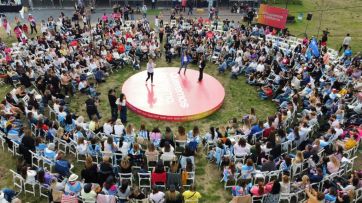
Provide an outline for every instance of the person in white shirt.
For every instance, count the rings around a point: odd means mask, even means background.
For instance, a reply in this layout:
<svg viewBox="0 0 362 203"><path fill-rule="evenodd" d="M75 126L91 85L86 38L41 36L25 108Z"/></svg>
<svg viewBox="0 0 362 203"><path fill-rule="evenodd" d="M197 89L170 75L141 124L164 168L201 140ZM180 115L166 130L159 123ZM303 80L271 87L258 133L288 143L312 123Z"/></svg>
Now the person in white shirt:
<svg viewBox="0 0 362 203"><path fill-rule="evenodd" d="M259 72L263 72L265 69L265 67L263 63L261 62L260 61L256 67L256 71Z"/></svg>
<svg viewBox="0 0 362 203"><path fill-rule="evenodd" d="M152 192L149 197L150 202L164 203L165 201L165 194L161 191L158 190L158 186L154 185L152 187Z"/></svg>
<svg viewBox="0 0 362 203"><path fill-rule="evenodd" d="M156 65L151 58L150 60L149 58L149 62L147 64L147 74L146 83L147 85L147 81L150 79L151 79L151 83L153 86L153 81L154 69Z"/></svg>
<svg viewBox="0 0 362 203"><path fill-rule="evenodd" d="M125 127L124 126L122 123L123 122L119 119L117 119L115 124L114 127L114 134L118 136L119 136L123 135Z"/></svg>
<svg viewBox="0 0 362 203"><path fill-rule="evenodd" d="M234 144L233 149L234 147L234 154L236 157L240 157L245 156L249 154L250 154L250 146L249 146L244 138L240 138L238 142L239 143Z"/></svg>
<svg viewBox="0 0 362 203"><path fill-rule="evenodd" d="M110 136L113 132L113 121L111 118L108 122L104 123L103 128L103 132L108 136Z"/></svg>
<svg viewBox="0 0 362 203"><path fill-rule="evenodd" d="M351 38L349 33L347 33L347 34L343 41L342 45L339 50L340 53L343 48L344 52L349 46L351 42Z"/></svg>

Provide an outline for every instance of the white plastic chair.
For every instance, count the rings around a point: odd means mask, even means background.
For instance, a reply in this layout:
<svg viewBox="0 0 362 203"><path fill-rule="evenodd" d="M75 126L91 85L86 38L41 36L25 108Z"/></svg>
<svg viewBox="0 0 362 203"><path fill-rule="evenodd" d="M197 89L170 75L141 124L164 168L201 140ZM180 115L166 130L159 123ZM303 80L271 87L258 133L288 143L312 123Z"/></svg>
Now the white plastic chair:
<svg viewBox="0 0 362 203"><path fill-rule="evenodd" d="M148 173L137 173L138 177L139 187L140 189L145 188L150 188L151 190L151 174L150 172Z"/></svg>
<svg viewBox="0 0 362 203"><path fill-rule="evenodd" d="M21 193L23 190L24 183L24 179L21 175L10 169L11 172L13 176L13 180L14 188L20 190L17 192Z"/></svg>
<svg viewBox="0 0 362 203"><path fill-rule="evenodd" d="M133 184L133 174L131 173L119 173L120 182L122 182L124 180L128 180L130 184L131 187Z"/></svg>

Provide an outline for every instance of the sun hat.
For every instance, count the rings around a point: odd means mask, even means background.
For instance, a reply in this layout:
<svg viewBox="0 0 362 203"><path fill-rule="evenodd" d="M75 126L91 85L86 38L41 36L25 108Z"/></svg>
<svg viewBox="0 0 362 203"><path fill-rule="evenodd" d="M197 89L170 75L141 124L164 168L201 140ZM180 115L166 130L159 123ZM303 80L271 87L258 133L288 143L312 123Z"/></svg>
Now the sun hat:
<svg viewBox="0 0 362 203"><path fill-rule="evenodd" d="M71 174L68 180L69 182L73 182L77 180L78 179L78 175L74 174Z"/></svg>

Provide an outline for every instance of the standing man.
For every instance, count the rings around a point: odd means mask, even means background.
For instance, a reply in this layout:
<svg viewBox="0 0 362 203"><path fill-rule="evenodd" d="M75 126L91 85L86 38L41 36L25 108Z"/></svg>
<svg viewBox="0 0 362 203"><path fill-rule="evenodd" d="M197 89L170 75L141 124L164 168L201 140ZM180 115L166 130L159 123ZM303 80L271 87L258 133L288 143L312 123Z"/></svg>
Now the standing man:
<svg viewBox="0 0 362 203"><path fill-rule="evenodd" d="M189 11L188 9L188 15L193 15L193 0L188 0L187 2Z"/></svg>
<svg viewBox="0 0 362 203"><path fill-rule="evenodd" d="M147 71L146 86L147 84L148 79L151 79L151 85L153 85L153 79L154 69L156 65L151 58L150 58L147 64Z"/></svg>
<svg viewBox="0 0 362 203"><path fill-rule="evenodd" d="M339 50L340 53L342 49L342 47L344 52L349 46L351 42L351 38L349 33L347 33L347 34L343 41L342 45Z"/></svg>
<svg viewBox="0 0 362 203"><path fill-rule="evenodd" d="M183 67L185 69L184 71L184 75L186 74L186 70L189 63L191 59L191 58L187 53L186 51L183 51L183 53L181 57L181 65L178 72L179 75Z"/></svg>
<svg viewBox="0 0 362 203"><path fill-rule="evenodd" d="M31 31L31 33L32 35L34 30L37 35L37 32L35 18L31 15L33 14L29 14L28 17L28 21L30 25Z"/></svg>
<svg viewBox="0 0 362 203"><path fill-rule="evenodd" d="M206 65L206 62L203 54L201 54L199 62L199 75L198 82L201 82L203 78L203 72Z"/></svg>
<svg viewBox="0 0 362 203"><path fill-rule="evenodd" d="M152 1L152 9L156 9L156 0L152 0L151 3Z"/></svg>
<svg viewBox="0 0 362 203"><path fill-rule="evenodd" d="M143 18L146 18L147 16L147 9L148 11L146 4L144 4L142 8Z"/></svg>

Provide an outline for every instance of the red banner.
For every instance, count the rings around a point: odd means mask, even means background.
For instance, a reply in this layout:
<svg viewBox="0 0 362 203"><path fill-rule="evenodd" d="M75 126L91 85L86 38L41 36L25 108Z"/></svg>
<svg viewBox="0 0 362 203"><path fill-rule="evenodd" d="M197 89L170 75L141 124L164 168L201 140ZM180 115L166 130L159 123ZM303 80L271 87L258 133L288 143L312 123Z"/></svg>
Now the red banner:
<svg viewBox="0 0 362 203"><path fill-rule="evenodd" d="M269 6L265 4L261 4L258 14L258 23L266 25L277 28L284 29L287 21L288 11L288 9L287 9L276 7Z"/></svg>

